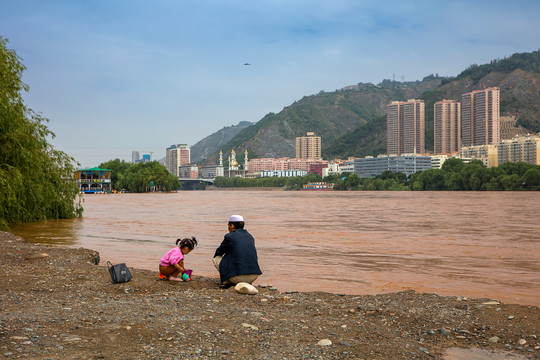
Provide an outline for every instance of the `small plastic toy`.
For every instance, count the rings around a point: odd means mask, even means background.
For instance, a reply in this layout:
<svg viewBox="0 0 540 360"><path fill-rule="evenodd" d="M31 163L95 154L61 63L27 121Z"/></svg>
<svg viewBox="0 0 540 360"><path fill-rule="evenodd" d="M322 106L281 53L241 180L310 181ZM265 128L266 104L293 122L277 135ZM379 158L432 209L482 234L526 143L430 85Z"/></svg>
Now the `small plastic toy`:
<svg viewBox="0 0 540 360"><path fill-rule="evenodd" d="M190 269L186 269L184 273L182 273L182 280L186 282L192 280L191 276L192 274L192 270Z"/></svg>

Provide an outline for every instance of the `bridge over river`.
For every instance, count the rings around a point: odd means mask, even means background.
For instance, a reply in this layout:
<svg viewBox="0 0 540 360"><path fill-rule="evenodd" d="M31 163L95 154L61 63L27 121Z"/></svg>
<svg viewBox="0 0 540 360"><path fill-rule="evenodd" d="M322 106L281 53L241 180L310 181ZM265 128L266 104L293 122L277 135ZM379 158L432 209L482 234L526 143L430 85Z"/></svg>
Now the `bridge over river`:
<svg viewBox="0 0 540 360"><path fill-rule="evenodd" d="M183 189L188 190L203 189L208 185L213 185L214 181L214 179L197 178L178 178L180 182L182 190Z"/></svg>

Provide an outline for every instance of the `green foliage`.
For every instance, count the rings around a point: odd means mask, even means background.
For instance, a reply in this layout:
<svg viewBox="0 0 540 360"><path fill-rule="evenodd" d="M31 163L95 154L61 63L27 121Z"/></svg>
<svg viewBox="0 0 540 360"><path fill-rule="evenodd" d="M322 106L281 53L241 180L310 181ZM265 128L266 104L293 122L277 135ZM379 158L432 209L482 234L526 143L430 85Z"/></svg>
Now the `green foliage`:
<svg viewBox="0 0 540 360"><path fill-rule="evenodd" d="M460 159L450 158L444 163L442 169L431 169L413 174L408 177L404 174L387 171L374 178L361 178L355 174L345 173L324 177L322 181L334 183L334 190L402 191L406 190L421 191L512 191L522 190L540 191L540 166L526 163L506 163L498 167L486 168L481 161L476 160L466 164ZM303 177L289 178L282 177L249 179L239 178L229 178L219 177L215 179L214 186L219 187L283 187L287 189L296 190L302 189L302 185L322 180L317 174L309 174Z"/></svg>
<svg viewBox="0 0 540 360"><path fill-rule="evenodd" d="M165 167L156 161L133 164L117 159L100 164L98 167L112 170L111 178L112 188L116 190L128 190L131 192L138 193L152 191L171 191L178 190L180 185L177 177L169 172Z"/></svg>
<svg viewBox="0 0 540 360"><path fill-rule="evenodd" d="M374 156L386 152L386 117L382 116L369 123L360 126L351 132L346 134L323 148L323 152L328 158L339 157L345 158L348 157L362 157L370 155Z"/></svg>
<svg viewBox="0 0 540 360"><path fill-rule="evenodd" d="M498 167L486 168L481 161L477 160L465 165L460 159L448 159L443 165L441 169L436 169L428 170L411 175L409 180L409 187L414 191L433 190L466 191L512 191L523 190L536 191L540 190L540 165L528 164L522 162L514 163L507 162Z"/></svg>
<svg viewBox="0 0 540 360"><path fill-rule="evenodd" d="M235 177L230 178L222 177L217 177L214 181L214 186L221 188L238 187L268 188L275 187L279 187L294 190L300 190L306 184L312 182L321 182L321 177L316 174L310 173L305 176L299 177L272 177L254 178L254 179Z"/></svg>
<svg viewBox="0 0 540 360"><path fill-rule="evenodd" d="M501 59L493 60L488 64L480 65L475 64L471 65L465 70L457 76L457 80L468 77L472 79L475 84L488 74L492 72L509 73L517 69L532 72L540 75L540 50L529 53L518 53L514 54L510 57Z"/></svg>
<svg viewBox="0 0 540 360"><path fill-rule="evenodd" d="M81 216L83 210L76 185L73 179L74 159L62 152L54 149L47 141L47 137L55 137L45 124L48 120L30 109L24 104L21 93L28 90L28 86L22 82L22 74L25 69L16 53L6 47L7 41L0 37L0 145L0 221L0 229L7 230L8 225L39 220L71 218Z"/></svg>
<svg viewBox="0 0 540 360"><path fill-rule="evenodd" d="M356 190L379 191L379 190L386 191L398 191L407 190L405 183L406 175L402 173L396 173L389 171L387 171L377 177L373 178L360 178L357 174L344 173L340 175L332 175L325 178L322 180L329 182L334 182L334 190Z"/></svg>
<svg viewBox="0 0 540 360"><path fill-rule="evenodd" d="M122 188L122 186L119 186L119 175L125 174L126 170L133 164L119 159L115 159L100 164L98 167L102 169L107 169L112 170L111 175L111 188L117 190Z"/></svg>

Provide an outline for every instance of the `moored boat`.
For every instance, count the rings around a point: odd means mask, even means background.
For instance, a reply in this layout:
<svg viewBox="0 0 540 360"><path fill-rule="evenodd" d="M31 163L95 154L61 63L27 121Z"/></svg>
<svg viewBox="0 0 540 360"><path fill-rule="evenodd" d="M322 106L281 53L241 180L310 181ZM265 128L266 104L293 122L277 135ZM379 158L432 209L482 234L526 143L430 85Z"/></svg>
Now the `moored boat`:
<svg viewBox="0 0 540 360"><path fill-rule="evenodd" d="M326 191L333 190L334 185L333 183L319 182L314 182L303 185L302 191L303 190L311 190Z"/></svg>

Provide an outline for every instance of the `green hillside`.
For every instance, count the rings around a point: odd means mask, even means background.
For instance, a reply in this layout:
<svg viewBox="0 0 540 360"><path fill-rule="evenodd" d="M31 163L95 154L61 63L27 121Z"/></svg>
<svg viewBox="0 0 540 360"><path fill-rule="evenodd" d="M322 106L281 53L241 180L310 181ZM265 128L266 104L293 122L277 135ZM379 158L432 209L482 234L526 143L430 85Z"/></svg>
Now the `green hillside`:
<svg viewBox="0 0 540 360"><path fill-rule="evenodd" d="M493 60L489 64L481 65L472 64L455 78L445 80L441 86L422 95L421 99L426 102L426 144L433 144L433 104L439 100L446 99L461 101L461 94L489 87L499 87L501 92L501 115L515 115L518 119L516 125L520 125L533 132L540 132L540 50L530 53L520 53L501 60Z"/></svg>
<svg viewBox="0 0 540 360"><path fill-rule="evenodd" d="M454 78L442 78L435 75L426 76L422 81L408 82L400 82L385 80L377 85L360 83L355 89L330 92L321 92L315 95L306 96L287 107L277 114L270 113L253 125L245 128L221 148L225 155L233 149L238 153L248 150L250 157L295 157L295 138L308 132L314 132L322 138L322 149L323 157L328 159L355 156L377 155L386 151L386 127L385 108L388 102L419 98L426 102L426 150L433 150L433 106L436 101L447 99L461 100L461 94L493 86L501 88L501 115L514 115L518 118L517 125L521 125L532 132L540 132L540 50L530 53L515 54L510 57L494 61L484 65L472 65ZM216 163L217 152L207 158L207 163Z"/></svg>
<svg viewBox="0 0 540 360"><path fill-rule="evenodd" d="M343 141L363 153L370 154L370 147L378 151L382 150L381 145L381 122L384 122L385 107L387 103L393 100L405 100L418 97L426 90L435 88L442 82L443 78L430 76L421 81L402 83L386 80L379 85L367 84L359 84L358 90L337 90L333 92L321 92L315 95L307 96L285 108L277 114L270 113L253 125L242 130L222 148L225 155L233 149L238 153L248 150L250 157L279 157L284 156L295 157L295 137L304 135L309 131L313 131L322 138L324 156L341 155L344 146L337 146L342 142L340 138L347 136ZM351 138L351 134L361 134L361 149L358 148L357 139ZM217 152L207 159L206 163L215 163L218 157ZM378 132L378 136L374 136L373 131Z"/></svg>

